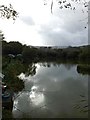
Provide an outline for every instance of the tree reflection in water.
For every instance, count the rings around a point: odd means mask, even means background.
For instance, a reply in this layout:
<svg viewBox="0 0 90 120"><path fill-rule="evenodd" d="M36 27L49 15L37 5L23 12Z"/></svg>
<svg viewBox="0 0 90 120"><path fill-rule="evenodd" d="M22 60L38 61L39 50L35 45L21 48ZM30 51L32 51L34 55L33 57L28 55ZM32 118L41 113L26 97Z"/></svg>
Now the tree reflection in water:
<svg viewBox="0 0 90 120"><path fill-rule="evenodd" d="M27 76L31 75L32 76L36 74L36 70L37 66L35 66L34 62L33 64L29 64L27 72L26 71L25 76Z"/></svg>

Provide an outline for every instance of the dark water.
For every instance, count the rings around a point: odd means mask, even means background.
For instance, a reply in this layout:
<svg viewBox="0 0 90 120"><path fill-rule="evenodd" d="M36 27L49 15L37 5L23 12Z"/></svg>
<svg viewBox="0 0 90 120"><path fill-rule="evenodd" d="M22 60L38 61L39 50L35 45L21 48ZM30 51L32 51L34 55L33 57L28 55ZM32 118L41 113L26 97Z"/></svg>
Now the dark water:
<svg viewBox="0 0 90 120"><path fill-rule="evenodd" d="M34 72L34 75L26 75L22 73L21 73L19 77L23 80L25 81L25 86L24 90L18 93L18 97L15 99L13 109L13 116L16 118L79 118L88 117L87 107L88 101L88 75L83 75L78 73L77 70L77 65L69 64L64 64L46 63L37 63L39 64L35 64L36 68L36 72Z"/></svg>

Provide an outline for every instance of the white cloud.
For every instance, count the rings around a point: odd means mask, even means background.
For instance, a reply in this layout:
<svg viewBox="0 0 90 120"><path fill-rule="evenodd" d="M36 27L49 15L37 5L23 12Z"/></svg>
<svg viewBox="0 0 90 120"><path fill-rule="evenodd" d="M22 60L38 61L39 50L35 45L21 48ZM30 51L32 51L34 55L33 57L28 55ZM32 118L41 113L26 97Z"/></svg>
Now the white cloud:
<svg viewBox="0 0 90 120"><path fill-rule="evenodd" d="M2 0L4 4L8 4L11 3L15 9L19 12L19 16L13 25L12 20L4 20L0 19L0 25L1 31L2 29L5 34L5 37L7 41L19 41L24 44L33 45L60 45L80 45L87 44L88 39L87 36L87 30L85 29L84 28L86 21L79 21L81 20L87 16L87 14L86 13L82 14L83 13L79 10L83 7L78 7L78 9L75 14L73 11L67 10L59 10L57 5L58 4L54 3L53 12L51 15L50 4L49 4L46 6L43 5L43 0L37 0L39 1L33 0L26 0L28 1L22 0L24 1L18 0Z"/></svg>

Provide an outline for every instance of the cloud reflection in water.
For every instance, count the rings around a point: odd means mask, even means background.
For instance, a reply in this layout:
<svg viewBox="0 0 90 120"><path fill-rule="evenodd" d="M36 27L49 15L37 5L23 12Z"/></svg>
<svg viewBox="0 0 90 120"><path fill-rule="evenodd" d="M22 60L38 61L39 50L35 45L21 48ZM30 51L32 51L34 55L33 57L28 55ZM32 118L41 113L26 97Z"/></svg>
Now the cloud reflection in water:
<svg viewBox="0 0 90 120"><path fill-rule="evenodd" d="M43 93L42 92L38 92L38 86L34 86L31 88L30 97L29 95L30 101L31 101L33 105L38 106L44 103L45 101L45 97Z"/></svg>

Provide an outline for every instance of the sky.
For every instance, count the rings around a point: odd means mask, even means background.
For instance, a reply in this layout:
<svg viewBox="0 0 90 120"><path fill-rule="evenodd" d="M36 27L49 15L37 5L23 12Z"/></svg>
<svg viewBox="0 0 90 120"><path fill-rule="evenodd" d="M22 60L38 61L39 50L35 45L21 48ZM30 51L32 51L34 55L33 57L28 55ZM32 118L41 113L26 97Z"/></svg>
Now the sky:
<svg viewBox="0 0 90 120"><path fill-rule="evenodd" d="M47 5L44 5L44 0L0 0L0 4L3 4L8 5L11 3L14 9L19 13L18 17L15 22L11 19L9 20L0 18L0 28L3 32L5 37L5 40L9 42L10 41L18 41L24 44L35 46L78 46L87 45L88 43L88 28L85 29L84 27L87 26L87 20L89 19L85 19L88 15L86 11L87 11L87 7L85 10L82 4L79 4L71 3L76 6L77 10L73 11L69 9L70 10L62 9L64 10L59 9L59 7L57 3L57 0L53 0L53 7L52 12L54 13L51 13L51 7L50 5L52 0L48 0L48 1ZM84 12L83 14L82 9L84 9Z"/></svg>

